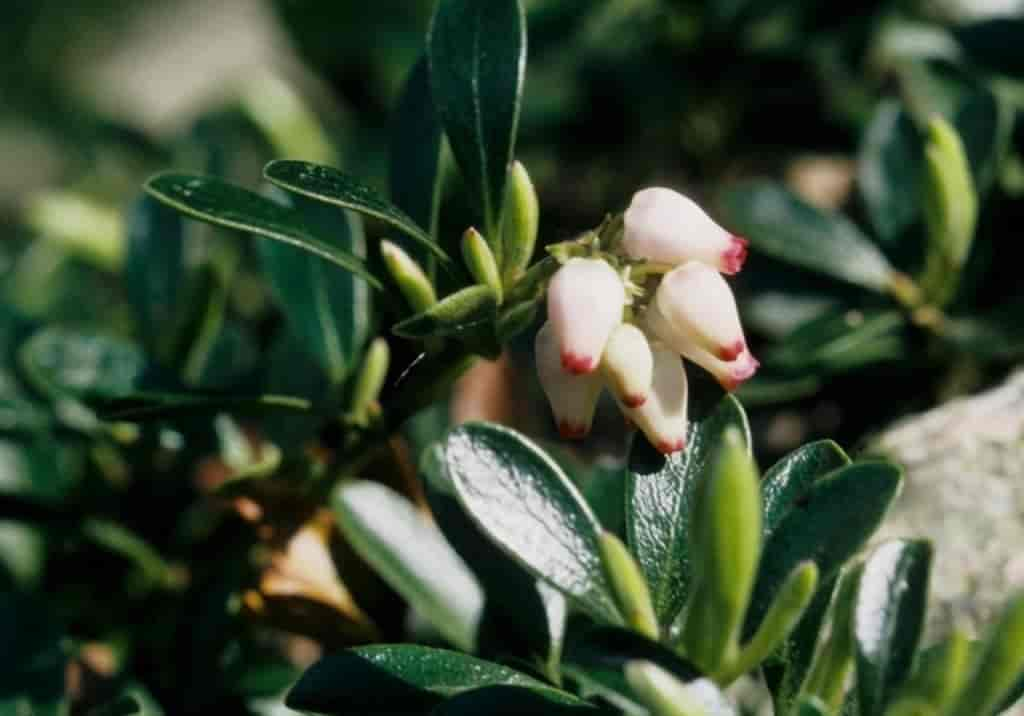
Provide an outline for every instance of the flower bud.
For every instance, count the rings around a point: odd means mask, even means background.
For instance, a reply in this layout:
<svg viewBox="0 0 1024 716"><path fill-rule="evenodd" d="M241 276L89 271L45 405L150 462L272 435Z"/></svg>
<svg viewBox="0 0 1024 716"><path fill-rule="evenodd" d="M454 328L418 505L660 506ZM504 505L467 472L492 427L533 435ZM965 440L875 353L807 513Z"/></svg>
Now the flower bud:
<svg viewBox="0 0 1024 716"><path fill-rule="evenodd" d="M601 365L606 382L617 399L629 408L639 408L646 401L651 388L653 373L653 357L647 337L635 325L622 323L614 329L605 347Z"/></svg>
<svg viewBox="0 0 1024 716"><path fill-rule="evenodd" d="M430 280L416 261L407 254L400 246L384 239L380 244L380 252L385 264L411 309L416 313L423 312L437 303L436 293Z"/></svg>
<svg viewBox="0 0 1024 716"><path fill-rule="evenodd" d="M664 455L683 450L686 446L688 391L686 373L680 356L667 347L657 345L652 348L653 373L649 398L640 406L634 409L622 404L622 409L628 419L643 431L650 443Z"/></svg>
<svg viewBox="0 0 1024 716"><path fill-rule="evenodd" d="M546 322L537 333L535 344L535 355L539 380L551 406L560 434L565 438L582 438L589 433L593 417L602 387L601 377L598 373L582 374L571 374L563 370L559 345L551 322Z"/></svg>
<svg viewBox="0 0 1024 716"><path fill-rule="evenodd" d="M533 254L538 232L539 218L539 204L536 192L526 169L519 161L514 161L509 173L509 184L505 202L502 231L503 241L503 279L506 287L513 285L526 270Z"/></svg>
<svg viewBox="0 0 1024 716"><path fill-rule="evenodd" d="M699 262L691 261L677 267L665 275L659 286L655 297L660 313L686 341L726 362L733 361L745 351L746 345L735 300L729 286L717 271Z"/></svg>
<svg viewBox="0 0 1024 716"><path fill-rule="evenodd" d="M475 228L471 227L463 234L462 243L462 252L465 263L470 273L479 284L490 287L498 298L500 304L502 293L502 285L497 263L491 250L483 236Z"/></svg>
<svg viewBox="0 0 1024 716"><path fill-rule="evenodd" d="M599 536L600 557L605 574L611 586L618 607L627 624L641 634L652 640L658 640L659 629L646 580L640 568L626 547L617 536L610 532L602 531Z"/></svg>
<svg viewBox="0 0 1024 716"><path fill-rule="evenodd" d="M760 363L746 349L732 361L724 361L690 341L685 333L681 332L664 317L655 301L649 307L646 314L646 327L649 332L681 355L699 365L713 375L726 391L732 391L756 373Z"/></svg>
<svg viewBox="0 0 1024 716"><path fill-rule="evenodd" d="M556 339L562 366L565 371L575 374L587 374L593 372L598 366L607 341L613 329L620 323L626 298L623 283L616 271L606 262L600 259L573 258L564 264L551 279L548 289L548 318Z"/></svg>
<svg viewBox="0 0 1024 716"><path fill-rule="evenodd" d="M734 274L740 271L746 258L748 241L728 232L711 219L698 205L686 196L667 188L655 187L636 192L624 216L625 231L622 246L626 253L633 258L674 265L691 260L696 260L713 267L726 274Z"/></svg>

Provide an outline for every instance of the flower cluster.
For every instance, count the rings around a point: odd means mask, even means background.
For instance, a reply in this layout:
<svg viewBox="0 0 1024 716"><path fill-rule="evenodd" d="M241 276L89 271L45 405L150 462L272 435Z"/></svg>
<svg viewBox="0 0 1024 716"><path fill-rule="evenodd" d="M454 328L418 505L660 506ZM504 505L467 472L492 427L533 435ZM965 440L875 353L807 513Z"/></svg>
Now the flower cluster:
<svg viewBox="0 0 1024 716"><path fill-rule="evenodd" d="M687 430L687 379L681 355L706 369L730 392L756 372L758 363L747 347L733 294L721 274L735 274L741 269L747 254L747 242L721 228L691 199L666 188L648 188L636 193L622 219L620 232L608 241L590 244L583 254L569 252L547 287L548 319L536 336L536 358L539 377L562 436L576 439L588 434L601 390L608 387L627 419L641 429L654 446L666 454L684 449Z"/></svg>

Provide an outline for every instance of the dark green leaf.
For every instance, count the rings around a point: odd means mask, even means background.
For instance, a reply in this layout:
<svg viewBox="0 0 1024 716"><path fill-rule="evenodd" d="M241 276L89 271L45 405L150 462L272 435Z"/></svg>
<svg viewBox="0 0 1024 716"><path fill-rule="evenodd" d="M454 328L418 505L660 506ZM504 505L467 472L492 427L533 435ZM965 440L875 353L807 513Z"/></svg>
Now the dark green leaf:
<svg viewBox="0 0 1024 716"><path fill-rule="evenodd" d="M473 0L440 0L428 34L428 50L434 99L456 160L471 188L481 201L488 240L497 245L508 170L513 158L526 62L526 21L520 0L490 0L484 3ZM494 254L500 266L502 258L499 246Z"/></svg>
<svg viewBox="0 0 1024 716"><path fill-rule="evenodd" d="M813 696L805 696L798 702L794 716L827 716L830 710L817 698Z"/></svg>
<svg viewBox="0 0 1024 716"><path fill-rule="evenodd" d="M101 419L112 421L142 422L200 415L210 415L223 412L260 415L279 412L293 416L311 411L312 405L308 399L290 396L269 394L254 396L200 393L176 393L135 391L125 395L114 397L90 397L85 401Z"/></svg>
<svg viewBox="0 0 1024 716"><path fill-rule="evenodd" d="M747 635L752 634L767 611L779 587L801 561L813 560L819 568L821 584L826 584L845 562L856 553L876 529L891 502L899 491L902 481L900 469L891 463L868 461L849 465L816 482L793 506L765 543L758 575L743 631Z"/></svg>
<svg viewBox="0 0 1024 716"><path fill-rule="evenodd" d="M308 669L287 696L286 703L290 708L342 716L364 716L370 714L423 713L445 699L466 691L487 686L502 685L523 687L554 699L561 698L561 692L515 670L457 652L415 645L375 645L351 649L325 657Z"/></svg>
<svg viewBox="0 0 1024 716"><path fill-rule="evenodd" d="M125 288L137 316L139 329L146 345L155 350L166 344L166 336L170 327L176 323L179 306L179 288L184 279L185 226L181 214L148 196L143 196L134 205L129 217L126 241L125 274Z"/></svg>
<svg viewBox="0 0 1024 716"><path fill-rule="evenodd" d="M635 439L626 473L626 530L629 544L648 582L656 615L663 626L671 624L687 601L692 575L689 531L691 507L699 481L703 479L723 433L732 426L739 429L749 449L750 437L746 415L738 402L727 395L708 409L695 400L691 407L686 450L664 458L639 433Z"/></svg>
<svg viewBox="0 0 1024 716"><path fill-rule="evenodd" d="M1018 77L1024 76L1024 48L1021 44L1021 38L1024 34L1024 19L1009 16L990 19L957 27L954 31L954 36L973 61L987 68L1001 73Z"/></svg>
<svg viewBox="0 0 1024 716"><path fill-rule="evenodd" d="M883 712L910 672L924 623L932 552L931 545L926 541L892 540L879 546L865 562L854 610L853 630L856 648L856 678L860 711L864 716Z"/></svg>
<svg viewBox="0 0 1024 716"><path fill-rule="evenodd" d="M259 246L263 269L295 334L311 354L318 359L325 373L333 384L339 384L350 374L368 337L370 318L370 293L364 283L356 280L352 274L340 275L320 259L277 242L262 242ZM276 187L271 198L287 206L298 209L310 223L335 238L337 245L356 256L364 259L366 251L361 219L355 214L311 202L299 196L294 202L289 195Z"/></svg>
<svg viewBox="0 0 1024 716"><path fill-rule="evenodd" d="M30 503L49 505L60 505L75 486L79 476L75 465L68 460L68 453L49 433L40 433L17 440L0 439L0 495L8 495Z"/></svg>
<svg viewBox="0 0 1024 716"><path fill-rule="evenodd" d="M5 666L0 672L0 713L9 714L27 713L36 716L55 716L68 712L64 697L65 666L67 659L61 644L62 636L47 612L46 604L37 598L8 593L0 593L0 662Z"/></svg>
<svg viewBox="0 0 1024 716"><path fill-rule="evenodd" d="M843 372L872 363L898 360L904 357L908 350L903 332L907 325L907 319L903 313L895 310L873 309L863 311L838 308L797 328L764 357L766 365L791 373L804 374L808 372L830 374Z"/></svg>
<svg viewBox="0 0 1024 716"><path fill-rule="evenodd" d="M803 446L781 459L764 474L761 483L764 516L763 527L765 538L769 537L795 504L811 487L821 477L850 463L850 459L838 445L830 440L822 440Z"/></svg>
<svg viewBox="0 0 1024 716"><path fill-rule="evenodd" d="M138 684L131 684L123 689L120 695L112 701L100 707L89 712L89 716L163 716L164 711L148 692Z"/></svg>
<svg viewBox="0 0 1024 716"><path fill-rule="evenodd" d="M573 484L550 458L517 432L496 425L476 423L462 426L450 433L445 445L445 460L459 499L468 513L486 534L537 577L545 580L569 596L581 607L602 622L620 623L620 619L601 564L598 545L599 524Z"/></svg>
<svg viewBox="0 0 1024 716"><path fill-rule="evenodd" d="M442 703L430 712L431 716L477 716L484 713L490 716L521 716L525 714L536 714L540 716L570 716L602 713L598 708L565 692L550 691L544 692L513 686L496 685L464 692Z"/></svg>
<svg viewBox="0 0 1024 716"><path fill-rule="evenodd" d="M382 484L365 481L355 481L340 485L331 502L340 528L355 551L448 639L459 648L469 651L474 648L477 628L483 607L483 593L477 581L437 528L407 500Z"/></svg>
<svg viewBox="0 0 1024 716"><path fill-rule="evenodd" d="M881 240L888 243L896 240L920 215L921 207L919 202L923 167L922 139L909 114L894 100L884 100L879 105L867 129L861 145L858 166L858 185L874 229Z"/></svg>
<svg viewBox="0 0 1024 716"><path fill-rule="evenodd" d="M475 330L490 323L495 319L497 308L497 301L493 290L487 286L475 285L460 290L446 297L425 311L402 321L393 327L393 332L399 336L411 339L421 339L438 336L451 337L473 336Z"/></svg>
<svg viewBox="0 0 1024 716"><path fill-rule="evenodd" d="M374 288L381 289L381 284L366 268L362 260L344 249L331 243L330 239L316 235L297 212L286 209L257 194L219 179L180 173L168 172L150 178L145 185L146 191L160 201L191 217L208 223L254 234L258 236L280 241L329 261L363 278Z"/></svg>
<svg viewBox="0 0 1024 716"><path fill-rule="evenodd" d="M953 118L953 122L964 146L976 190L982 195L991 187L998 175L1002 159L1006 152L1010 122L1006 120L1009 113L1001 111L997 95L984 84L977 84L965 92Z"/></svg>
<svg viewBox="0 0 1024 716"><path fill-rule="evenodd" d="M746 236L755 250L795 265L880 292L888 291L893 270L884 255L855 225L843 216L818 209L806 203L780 185L769 182L758 181L742 184L728 191L723 198L723 206L732 229Z"/></svg>
<svg viewBox="0 0 1024 716"><path fill-rule="evenodd" d="M384 199L372 189L364 185L354 178L334 168L297 160L274 160L264 168L264 175L267 180L286 190L309 198L380 219L416 241L443 261L449 260L446 254L420 226L401 210Z"/></svg>
<svg viewBox="0 0 1024 716"><path fill-rule="evenodd" d="M662 645L647 639L633 631L614 627L599 627L585 631L569 641L563 654L562 671L581 686L583 694L600 696L618 708L628 713L644 713L643 706L636 698L625 677L624 668L629 661L638 659L652 662L686 683L702 676L696 668Z"/></svg>
<svg viewBox="0 0 1024 716"><path fill-rule="evenodd" d="M37 387L50 394L70 394L78 397L91 396L116 397L134 392L145 372L145 357L138 345L116 338L55 327L47 327L35 333L20 349L20 357L26 373Z"/></svg>
<svg viewBox="0 0 1024 716"><path fill-rule="evenodd" d="M424 55L417 63L409 75L398 103L393 121L389 174L390 193L393 202L420 226L426 227L430 236L436 237L443 182L443 137L439 118L437 117L431 92L428 61ZM430 272L431 254L414 242L398 239L400 246Z"/></svg>

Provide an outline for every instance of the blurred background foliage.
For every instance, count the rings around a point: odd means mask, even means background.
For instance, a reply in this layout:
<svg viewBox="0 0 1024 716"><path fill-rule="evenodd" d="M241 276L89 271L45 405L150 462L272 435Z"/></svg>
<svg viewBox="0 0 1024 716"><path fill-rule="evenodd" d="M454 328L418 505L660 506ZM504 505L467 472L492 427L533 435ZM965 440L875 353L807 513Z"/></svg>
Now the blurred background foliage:
<svg viewBox="0 0 1024 716"><path fill-rule="evenodd" d="M90 373L129 383L144 372L138 344L177 367L176 382L191 387L242 391L269 388L316 397L324 380L283 320L251 242L204 226L167 227L184 235L179 277L145 273L152 249L138 246L138 225L172 220L138 198L146 176L167 166L214 174L256 189L263 163L280 153L269 116L299 96L323 122L340 166L385 188L391 118L403 81L420 54L433 3L428 0L378 0L372 4L310 0L107 0L73 3L40 0L8 4L0 35L6 58L0 67L0 336L0 583L9 589L0 616L4 663L20 665L0 677L0 714L29 702L40 713L83 712L119 693L181 713L282 713L277 697L321 646L369 639L366 625L334 582L320 586L313 606L268 598L267 574L280 576L295 535L332 548L344 582L384 635L404 634L399 601L322 530L309 503L275 499L272 520L258 501L218 493L234 453L258 463L262 437L318 455L337 437L317 425L274 414L243 424L198 419L143 429L98 420L91 410L32 371L38 365L85 385ZM751 237L755 249L737 287L748 332L765 369L744 395L764 462L807 440L825 435L854 446L892 419L1000 381L1024 354L1021 222L1024 217L1024 8L1015 0L874 0L858 3L818 3L807 0L529 0L529 64L517 153L539 186L542 242L562 241L626 206L636 188L656 183L674 186L709 204L723 224ZM977 226L948 298L919 300L899 277L922 277L935 236L925 218L927 121L934 113L945 117L963 141L978 199ZM503 360L470 374L450 401L456 418L489 416L550 437L546 409L520 388L533 382L525 339ZM558 448L578 474L605 471L621 456L621 425L609 409L582 453ZM771 248L798 235L832 237L844 248L820 265ZM841 267L866 252L881 258L886 280L867 286ZM440 413L408 430L413 447L445 426ZM163 313L140 313L138 295L164 290ZM441 219L445 232L459 236L457 198ZM322 609L348 627L325 634ZM392 362L398 371L413 355L410 349Z"/></svg>

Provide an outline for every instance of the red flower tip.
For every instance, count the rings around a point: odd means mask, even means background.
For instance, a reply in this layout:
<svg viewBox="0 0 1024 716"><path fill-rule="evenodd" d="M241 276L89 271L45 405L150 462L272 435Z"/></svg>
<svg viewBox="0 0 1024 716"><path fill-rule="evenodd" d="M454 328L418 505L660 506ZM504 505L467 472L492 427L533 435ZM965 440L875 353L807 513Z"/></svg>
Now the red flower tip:
<svg viewBox="0 0 1024 716"><path fill-rule="evenodd" d="M657 450L663 454L668 455L685 449L685 438L679 438L675 440L665 440L661 441L655 446Z"/></svg>
<svg viewBox="0 0 1024 716"><path fill-rule="evenodd" d="M744 351L746 347L744 341L738 340L730 346L726 346L721 348L718 353L718 357L723 361L730 362L739 357Z"/></svg>
<svg viewBox="0 0 1024 716"><path fill-rule="evenodd" d="M721 271L729 276L737 273L742 269L748 254L749 241L741 237L733 235L730 239L729 247L721 254Z"/></svg>
<svg viewBox="0 0 1024 716"><path fill-rule="evenodd" d="M582 355L569 351L563 351L561 354L561 361L563 369L571 374L578 375L587 374L593 372L597 366L597 361L591 356Z"/></svg>
<svg viewBox="0 0 1024 716"><path fill-rule="evenodd" d="M572 423L567 420L563 420L558 423L558 428L560 436L564 439L582 439L588 434L589 428L585 425Z"/></svg>
<svg viewBox="0 0 1024 716"><path fill-rule="evenodd" d="M647 400L647 395L628 395L623 397L623 403L628 407L632 409L640 408Z"/></svg>

